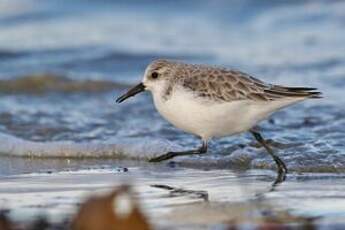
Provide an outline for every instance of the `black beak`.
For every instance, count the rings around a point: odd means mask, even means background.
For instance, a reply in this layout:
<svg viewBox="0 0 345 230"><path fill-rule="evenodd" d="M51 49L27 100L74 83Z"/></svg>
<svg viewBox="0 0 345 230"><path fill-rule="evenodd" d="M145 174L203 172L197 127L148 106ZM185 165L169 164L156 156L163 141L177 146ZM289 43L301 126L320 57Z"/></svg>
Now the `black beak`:
<svg viewBox="0 0 345 230"><path fill-rule="evenodd" d="M125 100L130 97L134 96L139 93L145 91L145 85L142 83L139 84L130 89L124 94L116 99L116 102L119 103L123 102Z"/></svg>

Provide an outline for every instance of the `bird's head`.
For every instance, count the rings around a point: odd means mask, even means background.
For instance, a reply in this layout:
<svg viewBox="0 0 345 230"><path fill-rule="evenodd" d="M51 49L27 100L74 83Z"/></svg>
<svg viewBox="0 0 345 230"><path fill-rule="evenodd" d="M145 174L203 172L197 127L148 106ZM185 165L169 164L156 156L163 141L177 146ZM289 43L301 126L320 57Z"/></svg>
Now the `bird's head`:
<svg viewBox="0 0 345 230"><path fill-rule="evenodd" d="M127 92L118 98L117 98L116 102L120 103L129 98L130 97L134 96L137 94L146 90L150 91L153 93L160 91L160 90L165 88L167 83L173 76L173 67L175 63L163 59L159 59L150 63L146 69L145 72L142 82L128 90Z"/></svg>

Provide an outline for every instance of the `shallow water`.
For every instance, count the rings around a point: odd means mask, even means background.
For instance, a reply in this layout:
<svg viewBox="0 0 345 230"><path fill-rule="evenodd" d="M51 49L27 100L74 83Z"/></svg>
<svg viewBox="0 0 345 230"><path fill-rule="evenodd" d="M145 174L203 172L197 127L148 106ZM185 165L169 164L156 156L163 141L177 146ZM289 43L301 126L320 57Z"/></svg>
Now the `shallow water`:
<svg viewBox="0 0 345 230"><path fill-rule="evenodd" d="M298 173L314 173L310 178L318 178L319 172L330 176L330 180L307 179L309 185L322 193L322 187L333 183L342 186L345 169L344 141L345 117L344 87L345 83L345 19L345 1L261 1L245 0L223 1L162 1L158 4L150 0L140 2L103 0L99 1L74 0L63 4L57 0L5 0L0 2L0 151L1 155L0 168L3 183L14 177L14 185L34 182L40 175L29 177L15 176L24 173L37 173L48 169L59 179L58 172L67 169L78 169L89 170L88 166L98 169L106 165L116 165L118 159L136 159L128 166L139 167L133 177L138 181L144 180L151 181L165 171L157 166L140 166L148 158L173 149L187 149L200 144L196 138L176 129L160 117L154 108L151 96L146 93L118 105L114 100L130 86L140 81L146 65L155 58L171 58L193 63L205 63L240 69L268 82L287 85L316 87L323 92L324 99L307 101L278 112L260 125L265 137L270 139L294 176L288 177L287 185L276 196L287 195L292 202L296 197L290 197L289 189L297 193L312 190L304 186ZM208 154L202 156L182 157L175 160L178 166L186 168L178 170L187 178L195 173L206 173L225 174L250 169L274 169L274 164L264 151L258 147L249 134L211 141ZM296 211L308 215L343 216L343 209L332 206L333 198L327 196L323 208L303 200L308 210L297 206ZM223 190L222 182L215 179L204 183L195 182L192 188ZM254 188L269 185L270 180L260 180L260 176L254 176L257 180L252 181ZM109 188L110 181L105 177L104 185ZM344 194L335 192L339 202ZM1 197L7 197L8 192L5 188ZM94 177L96 182L102 177L97 173ZM23 189L24 193L30 192L31 186ZM172 184L178 184L179 179L173 179ZM236 181L246 178L233 176ZM217 202L225 201L214 195ZM62 178L64 184L70 175ZM319 193L309 199L317 199ZM228 196L225 202L233 202ZM72 177L73 184L79 180ZM113 183L122 182L114 178ZM44 184L49 181L43 176ZM55 200L47 199L48 203Z"/></svg>

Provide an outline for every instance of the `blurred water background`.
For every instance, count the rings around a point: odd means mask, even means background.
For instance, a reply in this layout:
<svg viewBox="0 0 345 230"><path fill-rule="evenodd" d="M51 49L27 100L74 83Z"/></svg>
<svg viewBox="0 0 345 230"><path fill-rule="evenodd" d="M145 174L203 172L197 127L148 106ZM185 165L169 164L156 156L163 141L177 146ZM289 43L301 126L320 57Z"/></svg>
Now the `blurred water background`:
<svg viewBox="0 0 345 230"><path fill-rule="evenodd" d="M268 121L263 122L261 126L265 136L274 140L280 154L291 170L319 172L345 172L344 142L345 116L345 45L345 1L255 1L251 0L217 1L119 1L103 0L97 1L77 0L69 1L47 0L0 0L0 153L9 156L51 157L145 158L163 152L167 149L186 148L199 144L197 139L174 128L160 117L153 107L151 96L147 94L136 97L121 105L115 104L115 98L128 87L140 81L147 63L157 58L171 58L193 63L206 63L239 69L265 81L292 86L303 86L316 87L324 93L324 99L305 102L277 113ZM181 163L195 167L210 166L220 168L242 167L247 168L273 168L274 164L266 154L255 146L250 135L244 134L239 136L224 138L211 143L210 154L200 157L186 157L178 159ZM5 166L0 169L4 175L10 173L11 169Z"/></svg>

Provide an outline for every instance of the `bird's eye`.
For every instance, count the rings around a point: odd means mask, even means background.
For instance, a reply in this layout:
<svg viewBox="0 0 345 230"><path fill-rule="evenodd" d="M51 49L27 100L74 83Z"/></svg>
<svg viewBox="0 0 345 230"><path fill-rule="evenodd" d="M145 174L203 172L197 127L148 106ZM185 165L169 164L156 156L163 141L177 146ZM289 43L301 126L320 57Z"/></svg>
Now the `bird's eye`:
<svg viewBox="0 0 345 230"><path fill-rule="evenodd" d="M158 73L157 72L153 72L151 75L151 76L153 79L157 79L158 77Z"/></svg>

